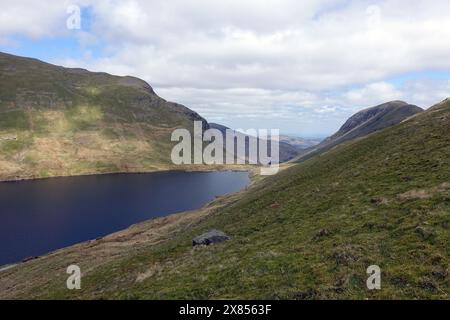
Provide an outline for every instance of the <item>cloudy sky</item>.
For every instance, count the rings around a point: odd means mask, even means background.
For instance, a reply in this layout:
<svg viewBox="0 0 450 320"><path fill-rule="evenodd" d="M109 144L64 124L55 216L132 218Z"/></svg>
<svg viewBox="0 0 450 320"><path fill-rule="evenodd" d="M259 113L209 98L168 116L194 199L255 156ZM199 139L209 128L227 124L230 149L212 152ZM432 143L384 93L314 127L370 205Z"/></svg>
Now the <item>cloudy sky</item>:
<svg viewBox="0 0 450 320"><path fill-rule="evenodd" d="M361 109L391 100L402 100L426 108L450 95L450 0L387 0L383 1L319 0L229 0L225 1L211 0L75 0L69 1L39 0L0 0L0 51L37 58L60 65L83 67L93 71L104 71L120 75L133 75L144 79L152 85L161 97L184 104L210 120L236 128L279 128L282 132L308 137L321 137L331 134L352 114ZM81 29L76 27L73 5L80 7Z"/></svg>

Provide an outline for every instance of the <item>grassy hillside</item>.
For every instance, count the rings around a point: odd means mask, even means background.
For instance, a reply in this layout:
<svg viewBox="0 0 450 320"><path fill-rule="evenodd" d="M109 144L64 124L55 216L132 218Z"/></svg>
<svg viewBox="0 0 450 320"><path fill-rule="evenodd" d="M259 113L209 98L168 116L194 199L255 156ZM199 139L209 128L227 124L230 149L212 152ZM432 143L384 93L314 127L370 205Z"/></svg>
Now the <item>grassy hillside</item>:
<svg viewBox="0 0 450 320"><path fill-rule="evenodd" d="M345 144L319 156L286 169L279 174L257 182L245 192L220 199L201 211L147 222L101 240L82 244L18 266L0 273L0 298L76 298L169 299L189 298L202 299L243 298L309 299L331 298L336 299L425 298L449 299L450 290L450 100L398 125ZM220 229L232 236L232 240L222 244L200 248L191 248L191 238L213 228ZM72 263L79 263L84 273L81 291L71 292L65 289L65 268ZM366 268L374 263L382 268L382 291L368 291L366 287Z"/></svg>
<svg viewBox="0 0 450 320"><path fill-rule="evenodd" d="M80 69L69 69L48 64L37 60L18 57L0 53L0 180L113 172L144 171L169 168L171 146L170 135L173 129L179 127L192 128L192 120L204 120L194 112L180 105L168 102L157 96L148 84L138 78L113 76L105 73L95 73Z"/></svg>

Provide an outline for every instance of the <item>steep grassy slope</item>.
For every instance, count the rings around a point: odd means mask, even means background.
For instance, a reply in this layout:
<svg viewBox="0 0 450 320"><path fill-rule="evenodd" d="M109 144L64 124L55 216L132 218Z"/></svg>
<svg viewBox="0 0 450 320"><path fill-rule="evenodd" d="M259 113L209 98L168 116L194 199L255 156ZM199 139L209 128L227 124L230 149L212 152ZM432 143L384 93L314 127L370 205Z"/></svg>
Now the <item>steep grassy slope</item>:
<svg viewBox="0 0 450 320"><path fill-rule="evenodd" d="M168 218L140 225L109 238L80 245L21 265L0 273L0 298L121 298L125 299L222 298L340 299L417 298L449 299L450 285L450 100L438 106L398 125L337 147L329 152L284 170L278 175L260 181L243 193L216 201L206 209L189 215L191 219L180 225L167 226ZM213 228L222 229L234 239L223 244L201 248L191 248L192 237ZM65 268L72 263L78 263L84 272L81 291L69 292L65 287ZM374 263L382 268L382 290L369 292L366 287L366 268ZM171 230L170 235L160 230Z"/></svg>
<svg viewBox="0 0 450 320"><path fill-rule="evenodd" d="M423 111L423 109L413 105L408 104L402 101L393 101L363 110L358 112L348 119L340 129L333 135L329 137L316 146L312 147L305 153L301 155L300 160L301 161L308 159L316 155L323 153L344 142L364 137L371 133L384 129L397 124L410 117Z"/></svg>
<svg viewBox="0 0 450 320"><path fill-rule="evenodd" d="M192 128L192 120L204 120L194 112L180 105L168 102L157 96L149 85L143 81L132 77L118 77L103 73L94 73L79 69L68 69L33 60L0 53L0 180L109 172L148 171L169 167L171 146L170 135L173 129L179 127Z"/></svg>

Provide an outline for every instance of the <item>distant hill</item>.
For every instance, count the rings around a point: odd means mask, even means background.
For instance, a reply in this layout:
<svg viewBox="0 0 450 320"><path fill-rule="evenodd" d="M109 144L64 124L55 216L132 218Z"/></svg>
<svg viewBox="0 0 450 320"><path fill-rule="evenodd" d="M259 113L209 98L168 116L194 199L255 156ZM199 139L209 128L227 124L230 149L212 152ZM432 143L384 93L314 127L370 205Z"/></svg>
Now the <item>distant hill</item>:
<svg viewBox="0 0 450 320"><path fill-rule="evenodd" d="M0 180L88 174L94 173L147 171L169 168L171 146L170 135L175 128L192 128L194 120L207 122L200 116L184 106L161 99L145 81L132 77L121 77L79 69L66 68L53 65L37 60L0 53Z"/></svg>
<svg viewBox="0 0 450 320"><path fill-rule="evenodd" d="M392 101L360 111L348 119L340 129L340 130L333 135L329 137L316 146L309 149L307 153L303 154L300 158L300 160L304 160L316 155L327 151L341 143L355 139L364 137L371 133L395 125L412 116L423 111L424 110L420 108L402 101Z"/></svg>
<svg viewBox="0 0 450 320"><path fill-rule="evenodd" d="M299 150L303 150L317 145L323 140L321 139L310 139L298 137L290 135L281 135L280 138L280 142L283 142L295 147Z"/></svg>
<svg viewBox="0 0 450 320"><path fill-rule="evenodd" d="M279 148L279 158L280 162L286 162L295 158L299 154L299 150L297 146L288 143L280 139ZM233 131L238 137L242 137L246 139L246 154L248 157L249 144L254 142L259 143L259 139L253 136L246 135L238 131ZM209 128L217 129L223 133L225 138L226 131L231 129L227 127L216 123L209 123ZM268 145L269 149L270 151L270 145Z"/></svg>

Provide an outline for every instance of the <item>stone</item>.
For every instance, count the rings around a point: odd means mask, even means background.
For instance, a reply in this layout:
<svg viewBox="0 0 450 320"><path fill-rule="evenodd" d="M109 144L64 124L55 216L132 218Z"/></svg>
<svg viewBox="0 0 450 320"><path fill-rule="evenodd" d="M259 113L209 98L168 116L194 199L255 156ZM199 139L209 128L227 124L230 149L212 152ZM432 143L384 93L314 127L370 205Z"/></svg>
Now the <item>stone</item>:
<svg viewBox="0 0 450 320"><path fill-rule="evenodd" d="M219 243L226 241L231 239L231 238L221 231L217 230L212 230L193 239L193 246L207 245Z"/></svg>
<svg viewBox="0 0 450 320"><path fill-rule="evenodd" d="M425 240L427 240L434 236L434 232L431 229L420 226L416 228L415 231L417 233Z"/></svg>

